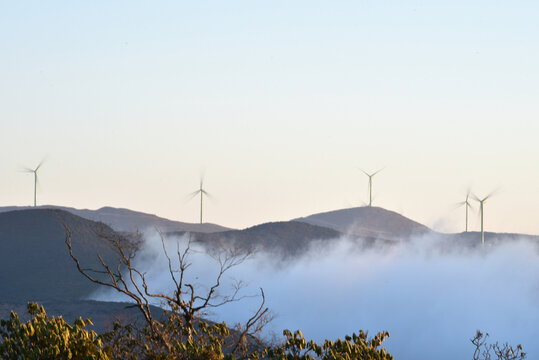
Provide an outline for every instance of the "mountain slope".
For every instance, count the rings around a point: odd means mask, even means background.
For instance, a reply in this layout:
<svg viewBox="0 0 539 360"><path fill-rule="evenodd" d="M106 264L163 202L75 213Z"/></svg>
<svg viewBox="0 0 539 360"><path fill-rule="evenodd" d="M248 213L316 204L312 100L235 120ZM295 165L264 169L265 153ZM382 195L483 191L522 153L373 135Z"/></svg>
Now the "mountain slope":
<svg viewBox="0 0 539 360"><path fill-rule="evenodd" d="M104 225L93 222L64 211L57 210L33 209L0 213L0 302L40 300L51 299L75 299L84 298L94 291L97 287L78 272L65 243L66 233L58 219L57 214L64 221L73 233L72 240L73 252L80 260L82 267L99 268L97 255L101 254L106 262L112 265L118 264L117 257L106 241L95 233L96 228L107 234L113 234L112 230Z"/></svg>
<svg viewBox="0 0 539 360"><path fill-rule="evenodd" d="M232 230L224 232L205 234L198 233L194 234L195 240L206 244L223 243L231 243L249 249L260 249L266 251L277 252L285 256L296 255L308 249L312 242L317 241L326 241L332 239L337 239L343 234L338 231L331 229L300 222L290 221L288 222L276 222L266 223L241 230ZM183 233L169 233L168 236Z"/></svg>
<svg viewBox="0 0 539 360"><path fill-rule="evenodd" d="M122 208L104 207L96 210L80 209L50 205L38 206L37 209L47 209L51 208L64 210L86 219L94 221L100 221L112 227L115 231L126 232L135 232L137 229L142 231L147 228L152 228L156 227L164 232L177 231L188 231L206 233L225 231L230 229L222 226L210 223L197 224L195 223L187 223L171 220L154 215ZM9 207L0 207L0 213L6 211L35 209L32 207L21 207L11 206Z"/></svg>
<svg viewBox="0 0 539 360"><path fill-rule="evenodd" d="M315 214L305 217L292 220L330 228L344 233L367 237L382 237L390 239L400 239L409 238L414 235L426 234L432 232L428 227L407 218L395 212L377 207L359 207L353 208L338 210Z"/></svg>

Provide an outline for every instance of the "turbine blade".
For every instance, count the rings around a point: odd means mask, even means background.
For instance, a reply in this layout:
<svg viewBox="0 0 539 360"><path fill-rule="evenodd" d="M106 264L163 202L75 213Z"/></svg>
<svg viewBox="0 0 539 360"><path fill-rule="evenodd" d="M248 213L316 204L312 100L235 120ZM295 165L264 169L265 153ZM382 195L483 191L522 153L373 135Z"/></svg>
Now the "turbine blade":
<svg viewBox="0 0 539 360"><path fill-rule="evenodd" d="M206 173L205 169L201 169L199 173L199 177L201 186L201 188L204 181L205 177L205 171Z"/></svg>
<svg viewBox="0 0 539 360"><path fill-rule="evenodd" d="M206 191L204 190L202 191L204 195L210 199L214 199L214 196Z"/></svg>
<svg viewBox="0 0 539 360"><path fill-rule="evenodd" d="M39 163L35 169L36 172L43 164L43 161Z"/></svg>
<svg viewBox="0 0 539 360"><path fill-rule="evenodd" d="M371 176L373 176L382 171L384 168L380 168L380 169L373 173Z"/></svg>
<svg viewBox="0 0 539 360"><path fill-rule="evenodd" d="M201 190L197 190L193 192L187 195L186 194L185 200L188 201L192 200L195 197L201 192Z"/></svg>
<svg viewBox="0 0 539 360"><path fill-rule="evenodd" d="M470 194L471 198L479 202L481 202L481 198L480 200L475 194L471 193Z"/></svg>
<svg viewBox="0 0 539 360"><path fill-rule="evenodd" d="M456 209L460 208L466 204L466 202L457 202L459 203L454 203L451 209L452 210L456 210Z"/></svg>
<svg viewBox="0 0 539 360"><path fill-rule="evenodd" d="M487 195L483 200L486 200L496 194L499 193L500 189L498 188L494 190Z"/></svg>

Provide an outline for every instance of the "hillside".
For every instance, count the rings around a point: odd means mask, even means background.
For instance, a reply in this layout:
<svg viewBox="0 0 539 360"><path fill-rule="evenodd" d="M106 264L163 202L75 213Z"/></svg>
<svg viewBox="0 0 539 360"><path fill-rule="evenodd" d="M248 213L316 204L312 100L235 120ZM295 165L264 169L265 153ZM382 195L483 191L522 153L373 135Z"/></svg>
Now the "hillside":
<svg viewBox="0 0 539 360"><path fill-rule="evenodd" d="M95 290L97 286L90 282L77 271L75 264L69 255L65 240L66 234L54 211L42 209L33 209L0 213L0 281L1 287L0 302L8 302L53 299L77 299L86 297ZM101 227L102 231L109 234L113 233L111 229L100 224L82 218L65 211L56 210L57 213L69 227L73 233L72 240L74 254L79 257L83 267L92 267L97 268L98 264L97 254L102 254L105 261L117 265L116 256L106 241L100 238L95 232L96 227Z"/></svg>
<svg viewBox="0 0 539 360"><path fill-rule="evenodd" d="M420 235L433 232L428 227L407 218L395 212L377 207L356 207L315 214L305 217L294 219L293 221L303 222L318 226L327 227L348 234L364 237L378 237L390 239L407 239L414 235Z"/></svg>
<svg viewBox="0 0 539 360"><path fill-rule="evenodd" d="M285 257L301 255L314 243L329 245L328 240L338 240L344 235L356 242L360 246L372 246L376 244L386 244L401 240L410 239L413 235L436 234L427 227L394 212L376 207L360 207L315 214L290 221L266 223L241 230L235 230L205 234L194 234L195 240L207 244L214 244L220 242L231 243L247 248L254 248L269 252L277 253L281 256Z"/></svg>
<svg viewBox="0 0 539 360"><path fill-rule="evenodd" d="M469 231L471 232L466 232L450 234L437 234L434 238L443 242L448 248L453 247L453 248L457 247L478 248L482 246L481 241L481 233L476 231ZM520 241L526 241L537 244L539 251L539 236L535 235L531 235L514 233L503 233L485 232L485 247L489 248L508 243L512 243Z"/></svg>
<svg viewBox="0 0 539 360"><path fill-rule="evenodd" d="M230 229L222 226L210 223L196 224L198 223L187 223L171 220L154 215L122 208L104 207L96 210L80 209L50 205L38 206L37 209L60 209L89 220L102 222L108 225L116 231L125 232L135 232L137 229L142 231L147 228L152 228L156 227L164 232L179 231L185 231L207 233L225 231ZM11 206L7 207L0 207L0 212L36 209L33 207L22 207Z"/></svg>
<svg viewBox="0 0 539 360"><path fill-rule="evenodd" d="M208 244L221 243L232 243L248 249L257 249L279 253L285 256L296 255L307 249L313 241L326 241L332 239L337 239L343 234L338 231L327 228L300 222L291 221L289 222L275 222L267 223L240 230L234 230L223 232L207 234L195 233L195 240ZM168 233L167 236L183 233Z"/></svg>

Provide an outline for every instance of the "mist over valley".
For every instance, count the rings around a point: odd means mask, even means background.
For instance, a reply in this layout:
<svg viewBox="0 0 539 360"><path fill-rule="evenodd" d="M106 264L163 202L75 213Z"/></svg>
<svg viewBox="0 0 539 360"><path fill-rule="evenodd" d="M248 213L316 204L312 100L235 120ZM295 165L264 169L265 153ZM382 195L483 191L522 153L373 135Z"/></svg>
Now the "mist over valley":
<svg viewBox="0 0 539 360"><path fill-rule="evenodd" d="M205 290L218 270L215 259L208 255L232 248L253 253L245 261L227 272L219 292L228 293L239 280L246 286L241 291L243 300L213 309L203 316L215 321L225 321L229 324L245 321L258 304L258 288L264 289L268 306L275 317L263 332L267 341L280 338L282 329L301 329L306 337L318 340L341 337L364 328L372 334L386 329L391 335L384 346L399 359L420 359L425 343L430 344L430 355L440 359L466 358L473 349L469 340L477 329L489 332L494 340L522 344L532 359L539 351L535 339L539 317L539 237L530 235L486 233L486 244L482 247L480 232L452 234L438 233L397 213L376 207L361 207L316 214L289 221L266 223L241 230L198 232L176 227L171 231L157 232L164 220L145 216L157 222L142 229L143 242L134 264L146 276L153 292L171 292L171 282L167 259L164 255L161 242L162 235L169 254L174 254L178 245L183 246L191 239L193 248L186 280ZM80 211L76 215L56 207L20 210L0 209L0 281L2 285L0 315L5 319L10 309L20 309L26 301L42 301L56 313L72 317L76 309L95 318L96 329L101 331L110 326L115 316L135 318L139 315L127 306L110 304L130 301L116 292L93 284L78 273L65 245L65 232L57 217L62 219L73 232L73 248L85 267L98 268L97 254L102 254L108 263L114 264L115 254L95 231L114 233L103 216L100 224L78 216L82 214L90 218L95 215ZM117 229L126 229L134 220L126 216L112 218ZM120 210L138 219L142 213Z"/></svg>

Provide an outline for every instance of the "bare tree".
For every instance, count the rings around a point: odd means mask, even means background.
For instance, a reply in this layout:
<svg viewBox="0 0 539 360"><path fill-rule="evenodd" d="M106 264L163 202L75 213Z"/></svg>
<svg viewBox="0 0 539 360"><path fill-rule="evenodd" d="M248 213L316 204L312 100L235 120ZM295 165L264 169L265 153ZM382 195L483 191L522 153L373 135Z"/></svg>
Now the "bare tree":
<svg viewBox="0 0 539 360"><path fill-rule="evenodd" d="M96 234L109 244L118 257L118 263L113 265L106 262L101 254L96 255L100 265L99 269L83 267L73 251L71 230L61 217L56 214L66 233L65 242L79 272L92 282L115 290L131 299L143 316L151 337L156 340L165 348L165 352L171 352L178 343L178 337L184 337L185 342L190 343L201 334L196 335L196 329L202 325L200 316L205 314L210 309L240 300L246 296L239 296L244 283L237 282L229 295L222 295L217 292L222 284L223 277L230 269L242 263L253 253L247 250L231 247L214 250L208 253L216 262L218 270L212 284L205 290L186 280L186 274L191 264L189 259L193 252L191 234L182 250L178 239L175 255L171 257L166 247L164 234L159 232L163 252L167 260L172 289L171 293L155 292L150 290L146 275L134 266L134 259L141 248L142 238L140 233L125 236L106 230L105 226L95 229ZM232 353L246 352L248 347L247 338L255 333L260 332L262 328L271 318L265 303L264 291L260 289L261 302L256 312L234 334L232 342L228 341L227 346ZM151 304L158 302L168 304L169 324L156 319L151 309ZM170 331L170 324L175 322L175 326L181 326L182 332ZM202 327L206 328L205 322Z"/></svg>
<svg viewBox="0 0 539 360"><path fill-rule="evenodd" d="M498 360L519 360L526 359L526 353L522 351L523 349L519 343L515 348L507 343L501 344L497 342L492 344L487 343L488 333L483 333L477 329L476 335L470 340L475 347L473 358L473 360L489 360L493 359Z"/></svg>

